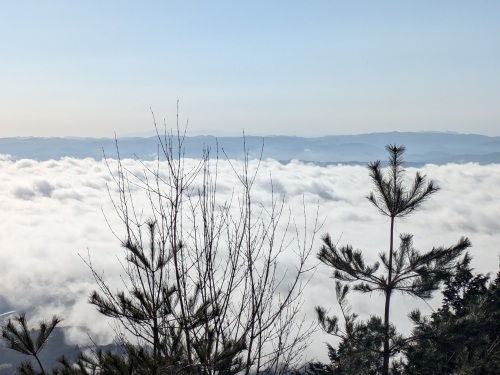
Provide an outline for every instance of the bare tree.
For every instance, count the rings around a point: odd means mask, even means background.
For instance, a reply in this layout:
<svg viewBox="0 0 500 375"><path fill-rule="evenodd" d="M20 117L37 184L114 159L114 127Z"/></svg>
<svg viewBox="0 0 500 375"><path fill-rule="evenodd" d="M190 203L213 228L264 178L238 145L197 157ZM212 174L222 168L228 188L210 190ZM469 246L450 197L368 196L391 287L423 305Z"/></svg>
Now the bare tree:
<svg viewBox="0 0 500 375"><path fill-rule="evenodd" d="M143 171L139 174L132 171L118 155L114 170L110 159L108 165L118 192L118 197L109 189L112 201L125 230L125 235L120 240L126 252L124 290L116 293L88 258L87 262L98 285L98 290L92 293L90 300L100 312L117 320L123 341L128 343L131 354L136 353L141 367L152 373L188 373L223 374L259 372L283 373L302 359L300 354L308 343L313 327L306 324L300 312L303 291L311 270L307 261L312 250L313 239L319 228L316 215L312 229L307 233L305 211L304 223L299 226L285 209L283 197L277 197L272 190L267 205L254 201L252 193L260 163L250 160L246 148L244 161L228 161L239 183L222 203L218 190L218 149L212 160L210 149L205 149L200 160L194 163L184 157L185 132L179 132L178 118L176 135L158 130L158 159L153 163L142 161ZM295 256L296 262L293 269L282 269L280 260L284 254ZM148 196L148 208L136 206L137 193Z"/></svg>

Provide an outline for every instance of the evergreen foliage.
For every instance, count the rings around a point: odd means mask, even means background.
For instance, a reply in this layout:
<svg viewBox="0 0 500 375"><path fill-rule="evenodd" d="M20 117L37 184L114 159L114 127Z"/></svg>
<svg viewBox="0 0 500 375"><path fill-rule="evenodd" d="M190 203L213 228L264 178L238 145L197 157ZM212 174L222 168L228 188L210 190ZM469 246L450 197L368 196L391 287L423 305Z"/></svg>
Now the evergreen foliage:
<svg viewBox="0 0 500 375"><path fill-rule="evenodd" d="M414 312L411 316L415 324L413 335L422 338L406 349L405 374L411 375L422 374L471 374L497 375L500 368L500 272L490 284L489 277L481 274L473 276L470 266L471 257L467 256L458 264L452 277L446 281L446 286L443 292L443 306L429 317L422 317L419 312Z"/></svg>
<svg viewBox="0 0 500 375"><path fill-rule="evenodd" d="M39 356L39 354L48 341L51 334L54 329L62 320L62 319L54 315L51 320L41 320L38 325L38 334L35 338L28 329L26 314L22 313L13 318L9 318L7 322L1 326L2 336L8 347L20 353L34 357L39 367L37 371L29 361L21 363L17 370L20 374L27 375L45 375L46 373Z"/></svg>

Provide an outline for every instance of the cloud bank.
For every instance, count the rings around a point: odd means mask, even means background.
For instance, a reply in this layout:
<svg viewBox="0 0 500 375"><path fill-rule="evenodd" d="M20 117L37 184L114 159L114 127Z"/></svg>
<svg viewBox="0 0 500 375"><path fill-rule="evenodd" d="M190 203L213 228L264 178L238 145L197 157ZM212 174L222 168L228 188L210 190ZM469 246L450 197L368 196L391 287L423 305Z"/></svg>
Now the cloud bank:
<svg viewBox="0 0 500 375"><path fill-rule="evenodd" d="M64 317L64 324L73 327L69 339L77 343L85 338L84 331L88 330L95 340L109 341L111 334L109 321L103 319L87 301L87 296L96 287L91 274L82 259L90 254L95 267L111 280L119 279L123 251L111 228L120 236L122 232L108 193L116 195L106 163L101 160L65 158L40 162L28 159L15 160L3 155L0 160L0 254L2 294L0 300L0 314L12 311L29 311L31 316L41 318L56 313ZM253 190L253 199L264 204L270 200L270 191L285 197L285 203L299 226L303 223L304 211L311 225L318 210L320 221L325 221L319 234L328 233L341 244L350 244L365 251L367 260L376 260L378 253L388 248L389 222L364 197L372 190L366 167L335 165L324 167L293 161L285 165L271 159L262 161ZM461 236L468 236L472 242L473 266L478 273L497 272L499 263L500 197L497 188L500 184L500 165L450 164L445 166L428 165L419 169L438 184L441 189L413 215L397 222L396 231L414 234L414 245L421 250L456 243ZM306 288L304 310L309 319L314 319L314 306L321 305L330 308L332 313L338 313L330 270L321 264ZM438 293L437 298L427 304L398 296L394 300L392 309L395 323L405 330L410 328L406 315L411 307L420 307L427 314L441 303ZM219 204L228 199L237 181L233 168L241 168L241 162L220 161L218 165ZM354 310L364 316L383 313L382 297L351 295ZM308 356L317 356L319 352L326 352L323 342L331 340L319 332ZM130 171L140 172L145 167L135 160L125 160ZM136 205L149 207L145 197L138 195ZM321 247L318 237L313 247L316 251ZM414 176L415 169L407 168L408 176ZM283 267L293 266L283 259ZM187 166L197 162L188 158Z"/></svg>

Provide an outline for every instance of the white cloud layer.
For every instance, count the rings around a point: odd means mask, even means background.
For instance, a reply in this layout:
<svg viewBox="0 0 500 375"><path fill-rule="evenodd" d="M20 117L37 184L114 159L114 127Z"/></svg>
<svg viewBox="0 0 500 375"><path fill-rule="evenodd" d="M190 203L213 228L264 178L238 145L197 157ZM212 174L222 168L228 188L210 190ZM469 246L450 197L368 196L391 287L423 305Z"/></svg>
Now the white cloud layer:
<svg viewBox="0 0 500 375"><path fill-rule="evenodd" d="M120 274L121 269L118 260L124 258L119 240L113 235L106 221L105 215L120 236L120 227L107 192L111 177L104 162L91 159L64 158L57 161L12 160L2 155L0 160L0 254L2 295L4 312L28 310L38 318L56 313L65 318L64 323L69 326L86 326L96 340L108 338L109 324L87 302L88 293L95 288L93 278L80 256L86 258L88 251L97 269L101 269L112 279ZM319 205L319 217L325 221L320 234L329 232L333 239L364 250L367 260L375 260L379 252L388 248L388 221L364 198L371 188L366 168L359 166L336 166L322 167L295 162L283 165L273 160L264 160L253 190L253 198L264 203L269 201L270 191L285 195L287 204L299 225L303 222L304 202L308 219L311 225ZM500 234L500 197L497 188L500 184L500 165L479 166L475 164L438 166L430 165L420 169L440 185L441 191L424 204L417 213L397 223L396 231L413 233L415 246L423 251L435 246L455 244L462 235L472 240L473 265L477 273L496 272L499 264ZM314 319L314 306L320 304L338 314L330 268L320 265L306 290L304 310L310 319ZM398 296L394 298L392 307L394 322L405 330L410 328L406 314L412 307L418 306L427 314L441 303L437 293L438 298L427 304ZM363 316L383 313L382 300L378 295L368 296L351 295L352 308ZM237 181L229 163L220 161L218 172L218 188L221 202L228 197ZM322 356L326 351L323 343L331 339L318 333L309 356ZM143 168L137 161L125 161L130 169L139 171ZM70 338L75 341L82 340L81 330L74 329ZM137 197L137 205L149 206L143 197ZM413 176L415 169L408 167L408 175ZM314 246L316 252L320 247L319 237ZM232 162L238 168L240 162ZM289 260L283 259L284 267Z"/></svg>

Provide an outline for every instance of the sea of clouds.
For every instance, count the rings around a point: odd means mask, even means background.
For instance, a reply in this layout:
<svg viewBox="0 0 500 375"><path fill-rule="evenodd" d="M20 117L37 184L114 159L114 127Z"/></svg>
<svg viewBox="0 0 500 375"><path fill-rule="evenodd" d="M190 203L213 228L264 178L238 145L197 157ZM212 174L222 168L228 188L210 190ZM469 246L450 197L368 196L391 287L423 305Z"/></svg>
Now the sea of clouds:
<svg viewBox="0 0 500 375"><path fill-rule="evenodd" d="M0 314L10 311L28 311L32 318L41 318L57 314L63 317L65 325L73 327L68 338L71 342L85 342L88 332L94 340L104 342L111 339L110 324L87 301L88 294L97 287L83 259L91 258L96 268L102 270L105 277L117 278L122 270L119 261L125 256L118 237L124 233L113 207L108 188L112 197L118 197L107 163L103 160L66 158L41 162L29 159L15 160L5 155L0 157L0 280ZM367 260L376 260L378 253L388 248L389 223L365 197L372 189L366 167L335 165L324 167L293 161L285 165L273 160L263 160L251 193L255 202L269 203L271 188L277 196L284 196L287 210L300 229L300 234L310 240L316 213L323 224L314 243L312 263L317 263L314 256L321 244L320 235L328 232L334 240L363 250ZM500 234L500 165L451 164L442 166L428 165L419 169L442 188L413 215L397 222L396 231L414 234L414 244L418 249L427 250L435 246L455 244L461 236L468 236L472 242L473 266L478 273L497 272L499 266ZM314 306L322 305L334 313L340 312L335 299L331 269L320 264L305 290L303 309L307 319L314 320ZM410 309L417 307L427 314L440 305L441 297L438 292L435 299L426 303L398 295L393 299L392 312L395 324L407 332L411 327L406 316ZM232 193L238 182L233 169L241 170L241 161L222 161L218 162L218 198L222 204ZM383 315L382 296L354 295L350 299L354 310L364 317L373 314ZM308 357L325 357L324 342L334 340L317 332ZM125 160L128 169L141 171L145 166L135 160ZM293 267L293 257L284 257L281 264L282 268ZM136 207L149 205L146 198L137 196ZM408 176L413 176L416 170L408 167ZM187 165L196 164L195 160L187 160ZM251 168L256 168L257 162L251 162ZM304 215L308 225L304 231Z"/></svg>

